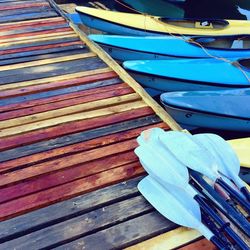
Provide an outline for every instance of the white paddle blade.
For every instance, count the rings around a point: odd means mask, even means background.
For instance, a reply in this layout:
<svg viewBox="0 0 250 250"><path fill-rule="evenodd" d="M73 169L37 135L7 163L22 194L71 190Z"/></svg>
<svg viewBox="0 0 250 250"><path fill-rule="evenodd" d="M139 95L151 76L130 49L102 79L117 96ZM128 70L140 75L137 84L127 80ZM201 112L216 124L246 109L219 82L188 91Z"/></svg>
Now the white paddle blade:
<svg viewBox="0 0 250 250"><path fill-rule="evenodd" d="M192 140L192 136L183 132L171 131L163 134L159 136L159 139L164 146L169 149L174 156L183 164L194 170L203 174L208 177L214 181L218 178L217 169L218 167L216 161L209 151Z"/></svg>
<svg viewBox="0 0 250 250"><path fill-rule="evenodd" d="M182 190L172 186L167 189L165 188L151 177L149 175L139 182L138 187L139 190L142 194L156 210L169 220L179 225L199 230L208 240L213 236L209 230L202 224L201 220L201 216L200 209L197 203L193 198L189 196Z"/></svg>
<svg viewBox="0 0 250 250"><path fill-rule="evenodd" d="M201 143L206 143L210 150L214 152L220 160L221 164L218 164L218 171L225 176L230 179L234 181L236 185L240 188L245 186L244 182L239 178L240 167L240 163L238 158L236 154L229 144L221 137L215 134L201 134L199 135L195 135L195 137L200 139L199 140L203 142Z"/></svg>
<svg viewBox="0 0 250 250"><path fill-rule="evenodd" d="M186 167L182 165L179 166L179 162L177 162L177 164L174 163L170 160L169 159L167 155L162 156L159 152L157 147L154 148L149 146L148 144L144 144L144 145L137 147L135 150L136 155L138 156L142 165L147 172L151 175L158 180L160 180L166 186L169 184L177 186L184 188L188 185L189 178L188 171ZM176 170L179 169L178 171Z"/></svg>
<svg viewBox="0 0 250 250"><path fill-rule="evenodd" d="M144 130L141 134L137 139L138 144L141 145L145 143L148 143L152 141L153 140L158 140L159 135L165 132L164 131L164 130L160 128L150 128L152 129Z"/></svg>
<svg viewBox="0 0 250 250"><path fill-rule="evenodd" d="M159 136L165 133L164 129L159 128L155 128L147 130L146 130L142 132L140 136L138 137L138 141L141 146L145 146L143 150L151 151L151 152L154 156L154 158L150 160L155 160L155 161L161 157L163 161L164 159L165 164L164 166L168 167L167 172L171 171L172 169L183 178L188 179L189 177L188 171L186 167L175 159L175 158L167 148L163 146L161 142L159 140Z"/></svg>

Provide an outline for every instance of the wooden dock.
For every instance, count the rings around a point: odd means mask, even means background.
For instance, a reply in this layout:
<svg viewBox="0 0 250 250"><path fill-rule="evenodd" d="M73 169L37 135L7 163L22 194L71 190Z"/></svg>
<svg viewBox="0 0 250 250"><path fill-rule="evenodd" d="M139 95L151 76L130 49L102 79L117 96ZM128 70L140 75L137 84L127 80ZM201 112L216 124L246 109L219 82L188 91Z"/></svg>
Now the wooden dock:
<svg viewBox="0 0 250 250"><path fill-rule="evenodd" d="M135 139L141 131L153 127L178 130L180 128L144 91L126 72L95 45L76 27L68 22L53 1L39 0L0 0L0 222L0 249L96 249L120 249L128 247L132 249L213 249L212 245L204 240L197 240L201 237L197 232L178 227L159 215L141 196L136 187L144 172L133 151L137 144Z"/></svg>

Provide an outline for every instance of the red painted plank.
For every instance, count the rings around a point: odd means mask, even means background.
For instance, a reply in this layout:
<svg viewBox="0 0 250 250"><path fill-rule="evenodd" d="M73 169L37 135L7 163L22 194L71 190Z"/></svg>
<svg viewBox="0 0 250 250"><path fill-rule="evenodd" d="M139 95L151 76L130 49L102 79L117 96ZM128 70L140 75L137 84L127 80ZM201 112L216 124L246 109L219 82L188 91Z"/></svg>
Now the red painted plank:
<svg viewBox="0 0 250 250"><path fill-rule="evenodd" d="M72 155L67 156L60 158L44 163L37 164L23 169L17 170L13 172L7 173L0 176L0 186L1 188L12 185L16 183L46 174L57 171L74 166L75 165L80 164L98 159L114 154L118 154L126 151L133 150L137 145L136 139L131 139L126 141L118 143L97 148L86 151L83 153L79 153Z"/></svg>
<svg viewBox="0 0 250 250"><path fill-rule="evenodd" d="M47 175L39 177L36 179L23 182L16 185L1 189L0 192L0 203L7 202L11 200L19 198L33 193L60 185L68 183L75 180L95 174L117 167L127 164L132 163L137 161L137 158L133 151L129 151L121 154L109 156L89 162L80 164L58 172L50 173Z"/></svg>
<svg viewBox="0 0 250 250"><path fill-rule="evenodd" d="M31 108L22 109L11 112L4 113L0 114L0 120L7 120L11 118L15 118L43 112L54 110L71 106L85 103L89 102L108 98L118 96L129 94L134 92L130 87L124 86L123 88L115 89L107 91L100 91L100 89L98 94L96 90L96 92L93 96L93 94L89 93L89 95L81 96L77 98L68 99L61 101L42 105L33 107Z"/></svg>
<svg viewBox="0 0 250 250"><path fill-rule="evenodd" d="M8 90L2 91L0 93L0 99L8 98L11 97L24 95L37 93L38 92L46 91L68 87L76 86L85 84L90 83L95 81L111 79L118 76L115 72L111 71L111 72L102 73L86 76L76 78L67 80L57 81L52 81L42 84L27 87L23 87L15 89ZM39 105L43 104L44 100L38 99L40 100L35 100L27 102L22 102L22 107L25 107ZM47 98L48 102L46 101L45 103L59 101L57 100L61 100L61 96L64 99L69 98L66 96L72 96L78 94L76 93L70 93L72 94L64 95L60 95L60 97L53 97ZM17 106L12 105L9 110L13 110L16 107L20 108L20 105L15 105ZM92 91L91 89L87 91ZM84 91L80 91L78 92L82 92Z"/></svg>
<svg viewBox="0 0 250 250"><path fill-rule="evenodd" d="M33 3L22 3L21 1L21 4L17 3L14 4L16 5L8 5L2 6L1 4L0 9L0 11L9 10L21 9L25 8L38 7L44 7L49 6L51 5L47 2Z"/></svg>
<svg viewBox="0 0 250 250"><path fill-rule="evenodd" d="M28 164L30 166L37 163L42 161L44 162L53 159L61 157L65 155L82 152L88 150L101 146L107 145L111 143L118 142L137 137L142 131L150 128L157 127L165 129L169 129L165 123L160 123L156 124L142 127L127 131L113 134L94 139L88 141L82 142L67 146L58 148L44 152L31 155L12 160L5 162L0 163L0 173L9 172L18 168L23 167Z"/></svg>
<svg viewBox="0 0 250 250"><path fill-rule="evenodd" d="M187 245L183 247L179 248L179 250L201 250L199 249L206 250L216 250L217 248L209 241L205 239L204 239L197 241L193 243Z"/></svg>
<svg viewBox="0 0 250 250"><path fill-rule="evenodd" d="M31 92L33 87L35 92L39 92L43 91L56 89L61 88L74 86L91 83L96 81L107 80L118 76L115 72L111 71L111 72L104 73L91 75L68 80L53 82L49 82L41 85L33 86L32 85L29 89ZM78 96L77 93L69 93L71 94L66 94L52 97L33 100L16 104L7 105L0 107L0 112L6 111L10 110L10 111L23 108L46 104L62 100L74 98ZM18 90L10 90L8 91L2 91L3 94L0 94L1 97L9 97L8 94L13 94L13 92L18 91ZM87 93L85 94L90 93L91 89L84 92ZM18 89L22 91L23 87L22 89ZM101 91L101 88L98 89ZM80 92L83 93L83 91Z"/></svg>
<svg viewBox="0 0 250 250"><path fill-rule="evenodd" d="M124 84L118 84L116 85L121 85L116 88L112 90L108 89L106 91L102 88L101 90L96 90L94 94L95 95L91 94L95 91L90 91L89 95L85 95L86 91L84 91L83 95L79 97L72 98L61 101L45 104L29 108L20 109L0 114L0 121L6 120L10 119L39 113L57 109L71 106L88 102L105 98L123 95L133 93L134 91L130 88ZM79 91L77 94L79 94L80 95ZM99 91L98 93L96 92Z"/></svg>
<svg viewBox="0 0 250 250"><path fill-rule="evenodd" d="M26 27L39 27L47 25L65 24L66 22L64 18L60 17L56 17L54 18L50 18L46 20L39 20L31 21L17 22L9 24L8 23L0 25L0 31L18 30L22 29Z"/></svg>
<svg viewBox="0 0 250 250"><path fill-rule="evenodd" d="M144 173L143 169L138 162L130 164L99 173L99 174L89 176L72 182L43 191L4 203L0 205L0 220L2 221L33 210L50 205L51 204L71 198L100 188L120 182L125 181L129 179L140 175Z"/></svg>
<svg viewBox="0 0 250 250"><path fill-rule="evenodd" d="M71 31L72 33L72 29L68 27L69 28L60 28L51 30L47 30L41 31L32 32L17 34L8 35L0 36L0 39L8 39L15 38L31 36L35 38L35 36L41 35L52 34L52 33L56 35L56 33L65 32L69 32ZM5 43L7 42L1 42L1 40L0 40L0 44Z"/></svg>
<svg viewBox="0 0 250 250"><path fill-rule="evenodd" d="M146 107L145 108L141 108L134 110L124 112L107 116L75 122L66 123L59 126L43 129L24 134L14 136L6 138L0 140L0 151L18 147L24 145L31 144L37 142L54 138L60 136L87 130L92 128L92 129L103 126L116 123L117 122L124 121L145 116L153 114L152 108Z"/></svg>
<svg viewBox="0 0 250 250"><path fill-rule="evenodd" d="M8 49L0 51L0 55L12 54L24 52L39 50L43 50L48 49L57 48L69 46L76 45L84 45L82 41L75 41L73 42L59 43L55 44L45 45L37 46L25 47L26 45L24 44L22 48L14 49Z"/></svg>

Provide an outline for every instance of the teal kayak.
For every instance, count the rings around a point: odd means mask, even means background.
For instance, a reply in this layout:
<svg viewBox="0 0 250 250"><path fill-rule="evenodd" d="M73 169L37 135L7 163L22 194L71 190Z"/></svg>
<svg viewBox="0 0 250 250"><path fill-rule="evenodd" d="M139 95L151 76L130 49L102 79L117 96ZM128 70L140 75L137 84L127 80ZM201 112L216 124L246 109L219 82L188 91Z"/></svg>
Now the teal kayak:
<svg viewBox="0 0 250 250"><path fill-rule="evenodd" d="M123 63L124 68L140 83L145 87L156 89L163 92L174 91L184 91L207 90L242 88L250 87L250 59L241 59L232 63L227 62L215 59L183 59L181 60L149 60L127 61Z"/></svg>
<svg viewBox="0 0 250 250"><path fill-rule="evenodd" d="M198 127L202 127L216 129L230 130L250 132L250 88L244 89L225 90L209 91L199 91L177 92L165 93L161 95L161 101L167 111L176 121L185 126Z"/></svg>

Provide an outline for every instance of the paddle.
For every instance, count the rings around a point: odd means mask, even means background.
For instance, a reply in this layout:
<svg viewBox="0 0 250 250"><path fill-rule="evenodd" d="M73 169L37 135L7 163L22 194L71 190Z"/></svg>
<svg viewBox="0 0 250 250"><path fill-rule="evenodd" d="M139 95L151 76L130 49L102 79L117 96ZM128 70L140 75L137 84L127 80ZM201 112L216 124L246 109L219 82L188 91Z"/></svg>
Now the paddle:
<svg viewBox="0 0 250 250"><path fill-rule="evenodd" d="M209 194L212 194L214 204L231 220L244 232L249 236L250 234L250 227L248 221L236 211L216 193L213 189L213 188L208 185L205 187ZM138 143L142 145L143 145L144 141L147 141L147 138L149 138L149 133L154 133L159 135L156 136L162 137L160 136L167 134L162 130L158 128L148 131L143 131L142 136L138 137ZM174 156L174 162L172 158L172 161L169 165L174 167L177 171L184 172L182 167L187 165L185 162L184 164L179 161ZM159 152L159 143L157 144L152 147L156 147ZM166 151L161 151L162 155L166 154ZM185 150L185 145L183 145L184 147L181 151ZM178 182L178 180L180 178L176 178ZM183 172L181 175L184 176ZM165 144L161 144L162 146ZM174 138L171 139L175 140ZM188 156L185 157L188 158ZM167 132L170 133L172 132ZM168 160L170 163L169 159Z"/></svg>
<svg viewBox="0 0 250 250"><path fill-rule="evenodd" d="M238 158L236 154L232 148L229 143L227 143L224 139L217 135L213 134L198 134L193 136L199 140L208 150L209 148L214 155L214 156L220 159L222 163L218 165L218 169L220 173L227 177L227 178L232 180L244 195L247 199L249 202L250 200L250 194L244 182L240 179L239 175L240 169L240 163Z"/></svg>
<svg viewBox="0 0 250 250"><path fill-rule="evenodd" d="M158 140L158 136L161 131L156 129L149 135L142 132L142 136L138 137L139 147L135 149L135 152L138 156L142 164L145 169L151 176L165 187L170 190L170 186L172 192L183 201L186 199L185 203L187 209L192 209L192 202L188 202L188 200L193 199L200 205L207 214L213 218L220 227L225 227L225 231L229 234L242 249L247 249L245 244L233 230L225 224L225 223L204 201L198 194L189 184L189 177L187 167L181 164L172 156L170 152L165 149Z"/></svg>
<svg viewBox="0 0 250 250"><path fill-rule="evenodd" d="M225 175L234 172L234 170L231 171L226 168L217 152L213 152L212 155L208 148L196 142L191 135L185 133L172 131L172 132L161 134L160 139L164 145L168 147L173 154L184 164L185 164L190 168L206 176L223 187L230 194L250 213L250 204L244 199L232 188L223 180L219 172L219 167ZM220 145L221 151L224 148ZM207 141L203 142L207 145ZM186 145L184 150L183 145ZM225 154L223 151L223 158ZM234 161L231 163L235 165ZM209 149L212 147L210 145Z"/></svg>
<svg viewBox="0 0 250 250"><path fill-rule="evenodd" d="M191 199L186 199L181 201L177 199L175 194L173 194L163 187L151 177L148 176L139 182L138 187L139 190L142 194L152 205L159 212L165 217L171 221L177 224L198 230L204 236L220 249L230 249L222 244L218 238L206 227L202 224L200 210L197 204Z"/></svg>

